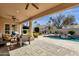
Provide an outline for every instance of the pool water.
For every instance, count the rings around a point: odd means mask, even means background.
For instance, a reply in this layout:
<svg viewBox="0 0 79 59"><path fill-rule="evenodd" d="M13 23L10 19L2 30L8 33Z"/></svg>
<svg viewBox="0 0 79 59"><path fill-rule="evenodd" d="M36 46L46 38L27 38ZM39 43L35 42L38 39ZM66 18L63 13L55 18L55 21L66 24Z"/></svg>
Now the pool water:
<svg viewBox="0 0 79 59"><path fill-rule="evenodd" d="M55 38L53 39L64 40L68 40L72 41L79 42L79 36L73 36L66 38L62 38L59 36L47 36L52 39Z"/></svg>

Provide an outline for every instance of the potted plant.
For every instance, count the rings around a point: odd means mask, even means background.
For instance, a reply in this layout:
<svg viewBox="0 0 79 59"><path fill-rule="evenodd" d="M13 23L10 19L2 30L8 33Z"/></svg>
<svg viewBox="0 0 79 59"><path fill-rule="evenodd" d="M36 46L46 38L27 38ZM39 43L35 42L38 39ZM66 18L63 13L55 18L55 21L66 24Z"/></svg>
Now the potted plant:
<svg viewBox="0 0 79 59"><path fill-rule="evenodd" d="M75 34L75 31L74 30L70 30L69 32L68 30L68 34L73 35Z"/></svg>
<svg viewBox="0 0 79 59"><path fill-rule="evenodd" d="M38 37L38 33L36 32L34 32L33 35L36 39Z"/></svg>

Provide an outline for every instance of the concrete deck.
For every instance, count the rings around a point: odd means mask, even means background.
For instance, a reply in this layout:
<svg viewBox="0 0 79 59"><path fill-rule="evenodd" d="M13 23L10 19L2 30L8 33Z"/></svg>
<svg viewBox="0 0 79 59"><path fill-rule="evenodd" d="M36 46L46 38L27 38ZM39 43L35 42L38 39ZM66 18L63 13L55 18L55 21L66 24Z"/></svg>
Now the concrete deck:
<svg viewBox="0 0 79 59"><path fill-rule="evenodd" d="M9 56L9 52L7 47L5 46L0 46L0 56Z"/></svg>
<svg viewBox="0 0 79 59"><path fill-rule="evenodd" d="M77 42L68 41L64 40L56 40L45 37L41 36L38 37L38 38L31 42L31 45L28 45L14 50L10 51L9 52L11 56L79 56L79 52L77 51L79 51L78 46L79 48L79 43Z"/></svg>

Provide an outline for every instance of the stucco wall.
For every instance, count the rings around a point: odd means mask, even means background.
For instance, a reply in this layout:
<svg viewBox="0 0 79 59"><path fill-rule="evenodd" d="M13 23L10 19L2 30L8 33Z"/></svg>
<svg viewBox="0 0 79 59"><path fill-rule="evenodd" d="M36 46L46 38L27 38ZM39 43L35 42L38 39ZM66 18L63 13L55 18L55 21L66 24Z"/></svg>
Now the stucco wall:
<svg viewBox="0 0 79 59"><path fill-rule="evenodd" d="M0 18L0 33L2 32L3 26L2 28L3 24L3 22Z"/></svg>
<svg viewBox="0 0 79 59"><path fill-rule="evenodd" d="M66 33L71 30L75 31L75 34L79 34L79 28L71 28L69 29L62 29L62 31Z"/></svg>
<svg viewBox="0 0 79 59"><path fill-rule="evenodd" d="M12 31L12 24L14 24L13 20L11 19L7 19L0 17L0 33L6 34L5 33L5 24L10 24L10 34ZM20 29L19 28L21 27L17 26L17 31L20 32ZM18 25L18 24L17 23L17 25Z"/></svg>

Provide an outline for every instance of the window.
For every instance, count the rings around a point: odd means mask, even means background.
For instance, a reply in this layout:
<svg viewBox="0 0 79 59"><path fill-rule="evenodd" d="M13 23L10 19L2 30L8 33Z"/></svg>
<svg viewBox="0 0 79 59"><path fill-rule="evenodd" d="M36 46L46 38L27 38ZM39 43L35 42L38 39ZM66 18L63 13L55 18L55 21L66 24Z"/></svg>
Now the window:
<svg viewBox="0 0 79 59"><path fill-rule="evenodd" d="M27 34L29 27L24 25L23 25L22 29L22 33L25 34Z"/></svg>
<svg viewBox="0 0 79 59"><path fill-rule="evenodd" d="M10 34L10 25L9 24L5 24L5 34Z"/></svg>
<svg viewBox="0 0 79 59"><path fill-rule="evenodd" d="M16 31L16 25L12 25L12 31Z"/></svg>

